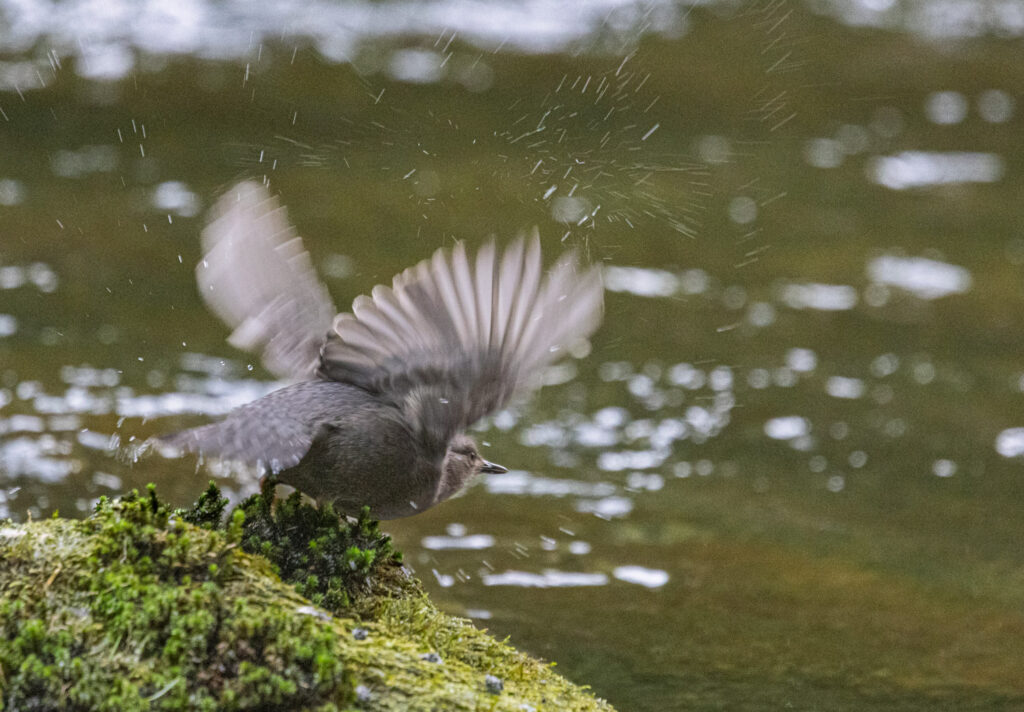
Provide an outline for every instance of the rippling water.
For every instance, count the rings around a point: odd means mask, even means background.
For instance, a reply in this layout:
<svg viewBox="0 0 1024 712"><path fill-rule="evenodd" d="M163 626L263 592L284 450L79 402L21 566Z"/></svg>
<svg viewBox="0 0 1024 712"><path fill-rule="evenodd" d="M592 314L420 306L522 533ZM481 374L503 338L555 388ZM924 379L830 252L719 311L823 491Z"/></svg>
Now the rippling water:
<svg viewBox="0 0 1024 712"><path fill-rule="evenodd" d="M537 399L497 414L478 427L487 457L510 467L434 510L387 526L437 601L558 664L561 671L625 709L1016 709L1024 704L1020 675L1024 568L1024 241L1021 201L1024 2L750 3L585 2L571 18L562 5L543 3L287 3L255 10L246 3L0 2L0 517L86 516L97 498L154 482L175 503L189 503L212 476L236 499L253 490L253 475L229 465L134 454L146 437L210 420L277 387L258 363L225 344L226 329L200 305L193 276L204 212L220 190L240 177L266 178L281 195L339 305L444 245L539 225L546 255L572 245L603 265L608 313L587 355L549 370Z"/></svg>

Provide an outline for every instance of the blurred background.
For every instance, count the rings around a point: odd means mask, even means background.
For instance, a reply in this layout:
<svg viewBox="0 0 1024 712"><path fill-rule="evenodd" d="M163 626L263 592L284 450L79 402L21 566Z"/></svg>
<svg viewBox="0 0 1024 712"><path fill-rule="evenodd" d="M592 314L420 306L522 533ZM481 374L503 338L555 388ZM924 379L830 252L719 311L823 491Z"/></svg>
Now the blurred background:
<svg viewBox="0 0 1024 712"><path fill-rule="evenodd" d="M227 329L205 310L193 283L204 213L219 193L240 178L264 179L281 196L339 306L454 240L507 239L538 224L548 259L570 245L605 266L606 318L587 358L551 369L537 398L480 425L484 455L511 468L423 515L385 524L438 604L538 656L624 710L1008 710L1024 708L1024 310L1024 3L1019 0L678 2L668 0L291 2L0 0L0 517L87 516L97 498L153 483L175 505L190 504L212 476L236 498L252 492L252 480L190 460L128 459L122 449L153 434L200 424L278 386L257 361L225 344Z"/></svg>

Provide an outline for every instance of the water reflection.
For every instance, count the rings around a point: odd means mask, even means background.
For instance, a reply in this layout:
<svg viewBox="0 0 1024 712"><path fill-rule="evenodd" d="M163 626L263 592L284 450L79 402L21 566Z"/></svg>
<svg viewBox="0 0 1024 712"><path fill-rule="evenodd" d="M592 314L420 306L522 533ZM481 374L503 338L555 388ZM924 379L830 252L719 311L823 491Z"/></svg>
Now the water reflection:
<svg viewBox="0 0 1024 712"><path fill-rule="evenodd" d="M0 263L0 290L12 290L31 285L40 292L49 294L55 292L58 287L58 279L56 274L50 266L41 262L36 262L28 265L4 264Z"/></svg>
<svg viewBox="0 0 1024 712"><path fill-rule="evenodd" d="M805 438L810 432L810 424L808 420L800 416L783 416L770 419L765 422L764 429L765 434L772 439L781 440L794 440L800 438Z"/></svg>
<svg viewBox="0 0 1024 712"><path fill-rule="evenodd" d="M869 177L878 184L897 190L942 185L969 183L991 183L1001 179L1005 171L1003 159L997 154L966 152L942 153L914 151L906 151L894 156L876 157L868 166Z"/></svg>
<svg viewBox="0 0 1024 712"><path fill-rule="evenodd" d="M157 210L171 212L183 217L195 217L199 213L201 205L198 195L194 192L182 181L165 181L156 186L152 195L152 204Z"/></svg>
<svg viewBox="0 0 1024 712"><path fill-rule="evenodd" d="M889 286L895 286L912 293L920 299L930 300L968 292L971 288L973 280L970 271L963 267L927 258L884 255L871 259L867 266L867 275L874 283Z"/></svg>
<svg viewBox="0 0 1024 712"><path fill-rule="evenodd" d="M857 291L853 287L845 285L821 284L810 283L808 284L788 284L781 289L780 298L783 303L793 309L812 309L824 311L842 311L854 308L858 301Z"/></svg>
<svg viewBox="0 0 1024 712"><path fill-rule="evenodd" d="M561 51L577 43L605 34L607 44L619 50L642 32L674 36L686 30L686 12L669 0L578 2L569 16L558 2L509 3L417 2L319 2L256 6L246 2L179 2L156 0L140 5L134 2L107 2L100 13L90 0L53 3L3 1L0 10L7 26L0 33L0 51L19 52L41 43L49 47L46 64L15 62L0 64L0 88L37 88L45 82L44 76L59 68L66 57L74 57L76 72L84 78L110 81L126 77L139 63L137 52L145 53L144 63L160 62L159 56L181 54L220 59L248 59L258 47L257 60L269 61L270 52L262 44L289 36L299 43L312 43L325 58L343 63L358 58L366 71L378 61L372 52L360 57L360 51L373 43L412 36L436 36L432 49L396 49L383 64L395 79L417 83L435 83L451 72L467 87L478 91L488 87L487 66L478 59L467 67L449 64L449 46L457 37L491 51L502 48L539 53Z"/></svg>
<svg viewBox="0 0 1024 712"><path fill-rule="evenodd" d="M866 386L862 379L856 378L837 376L830 376L826 382L825 390L831 396L836 398L855 399L861 398L865 393Z"/></svg>
<svg viewBox="0 0 1024 712"><path fill-rule="evenodd" d="M424 537L421 541L422 547L432 550L479 550L491 548L495 545L495 537L485 534L468 534L464 525L453 523L446 526L446 535L442 536L438 535Z"/></svg>
<svg viewBox="0 0 1024 712"><path fill-rule="evenodd" d="M1014 98L1007 92L1000 89L989 89L982 92L977 99L977 110L982 119L990 123L1004 123L1013 118L1016 105Z"/></svg>
<svg viewBox="0 0 1024 712"><path fill-rule="evenodd" d="M601 586L608 584L609 578L605 573L593 573L571 572L552 570L544 570L538 573L534 572L510 570L504 572L484 575L482 579L484 586L512 586L526 588L580 587Z"/></svg>
<svg viewBox="0 0 1024 712"><path fill-rule="evenodd" d="M999 433L995 443L996 451L1002 456L1007 458L1024 456L1024 427L1007 428Z"/></svg>
<svg viewBox="0 0 1024 712"><path fill-rule="evenodd" d="M1002 2L993 4L979 0L820 0L813 5L820 12L824 12L844 23L856 27L865 26L905 30L931 40L976 37L989 34L1001 37L1017 37L1024 34L1024 6L1019 2Z"/></svg>
<svg viewBox="0 0 1024 712"><path fill-rule="evenodd" d="M632 565L616 567L613 572L613 577L624 582L637 584L652 589L660 588L666 584L670 578L668 572L660 569L651 569L640 566Z"/></svg>
<svg viewBox="0 0 1024 712"><path fill-rule="evenodd" d="M614 292L625 292L639 296L656 297L667 297L679 293L689 295L701 294L709 288L708 276L702 269L691 269L677 275L666 270L649 268L610 266L604 269L605 288Z"/></svg>
<svg viewBox="0 0 1024 712"><path fill-rule="evenodd" d="M7 178L4 178L0 180L0 205L7 207L13 206L22 203L25 198L25 186L19 181Z"/></svg>

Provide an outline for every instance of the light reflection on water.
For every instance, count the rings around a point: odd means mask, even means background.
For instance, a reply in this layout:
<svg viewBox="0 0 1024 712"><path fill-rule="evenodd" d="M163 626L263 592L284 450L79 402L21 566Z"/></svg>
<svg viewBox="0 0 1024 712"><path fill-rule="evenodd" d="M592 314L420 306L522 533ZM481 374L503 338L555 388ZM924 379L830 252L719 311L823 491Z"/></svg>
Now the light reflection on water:
<svg viewBox="0 0 1024 712"><path fill-rule="evenodd" d="M546 569L538 573L513 570L491 574L485 574L482 578L485 586L512 586L526 588L574 587L601 586L608 584L609 578L606 574L598 573L569 572Z"/></svg>
<svg viewBox="0 0 1024 712"><path fill-rule="evenodd" d="M863 26L905 30L931 40L961 39L991 34L1002 37L1018 37L1024 34L1024 5L1014 1L992 4L979 1L948 0L822 0L814 4L817 11L827 14L846 24L856 27Z"/></svg>
<svg viewBox="0 0 1024 712"><path fill-rule="evenodd" d="M897 190L930 186L972 183L989 183L999 181L1005 173L1004 161L1000 155L988 153L966 152L943 153L908 151L894 156L883 156L875 158L868 166L869 177L878 184Z"/></svg>
<svg viewBox="0 0 1024 712"><path fill-rule="evenodd" d="M58 277L50 266L41 262L36 262L28 265L4 264L0 262L0 290L14 290L31 285L40 292L49 294L55 292L58 287Z"/></svg>
<svg viewBox="0 0 1024 712"><path fill-rule="evenodd" d="M447 48L457 36L489 50L504 48L537 53L563 51L576 42L590 41L601 32L610 34L606 41L620 51L623 43L634 42L640 32L673 36L686 30L685 13L672 1L577 2L571 15L560 12L560 2L507 3L417 2L312 2L259 6L244 2L205 2L183 3L154 0L141 6L133 2L107 2L100 14L90 1L54 3L0 1L0 13L9 24L0 35L0 51L23 50L43 41L50 48L46 63L5 63L0 66L0 88L35 88L69 56L77 59L76 71L85 78L109 81L126 77L137 65L136 51L158 55L188 54L214 59L247 58L254 47L288 36L301 43L312 42L324 57L339 62L352 61L365 46L415 35L431 35L439 38L432 49L396 49L383 65L394 79L416 83L435 82L450 75L474 91L489 87L487 63L448 64ZM363 65L373 60L364 56Z"/></svg>
<svg viewBox="0 0 1024 712"><path fill-rule="evenodd" d="M931 300L955 294L967 293L972 287L972 277L970 271L960 266L925 258L910 258L885 255L874 258L868 263L867 270L868 276L874 283L887 286L895 286L912 293L920 299Z"/></svg>

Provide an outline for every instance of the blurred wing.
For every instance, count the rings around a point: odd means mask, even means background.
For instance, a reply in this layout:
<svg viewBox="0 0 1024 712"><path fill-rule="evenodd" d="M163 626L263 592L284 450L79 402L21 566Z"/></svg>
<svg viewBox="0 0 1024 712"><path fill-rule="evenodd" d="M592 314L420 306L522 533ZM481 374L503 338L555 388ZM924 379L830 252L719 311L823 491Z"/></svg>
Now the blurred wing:
<svg viewBox="0 0 1024 712"><path fill-rule="evenodd" d="M597 328L603 313L603 288L598 267L580 268L573 253L565 253L545 275L541 260L539 237L535 231L528 239L518 238L500 255L491 241L471 260L461 242L450 252L443 250L395 277L392 288L381 286L355 300L352 314L339 314L322 352L319 374L323 377L356 385L394 401L406 414L427 443L442 448L455 433L507 404L514 395L537 387L543 368L563 356L574 341L587 337Z"/></svg>
<svg viewBox="0 0 1024 712"><path fill-rule="evenodd" d="M309 450L316 433L298 422L281 419L272 414L270 419L259 419L252 413L246 413L240 416L232 415L220 422L158 437L157 441L184 451L197 453L207 457L215 457L246 462L264 467L272 473L295 466Z"/></svg>
<svg viewBox="0 0 1024 712"><path fill-rule="evenodd" d="M318 278L300 238L288 222L285 209L257 182L242 182L233 187L215 204L202 237L204 256L195 270L199 289L208 306L233 330L228 342L240 349L260 353L267 368L279 377L296 380L312 376L319 358L319 350L336 311L327 291Z"/></svg>
<svg viewBox="0 0 1024 712"><path fill-rule="evenodd" d="M320 433L324 423L329 422L347 396L346 386L319 380L311 380L287 386L234 410L222 421L155 438L161 443L206 456L237 460L262 465L274 473L300 463Z"/></svg>

